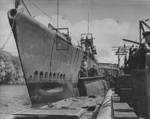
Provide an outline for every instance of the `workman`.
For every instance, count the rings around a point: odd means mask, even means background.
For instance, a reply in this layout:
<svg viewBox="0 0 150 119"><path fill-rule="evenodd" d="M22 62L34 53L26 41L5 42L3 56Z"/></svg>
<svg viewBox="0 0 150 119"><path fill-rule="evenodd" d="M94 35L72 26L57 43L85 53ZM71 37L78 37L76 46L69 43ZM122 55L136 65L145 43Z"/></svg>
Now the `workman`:
<svg viewBox="0 0 150 119"><path fill-rule="evenodd" d="M95 64L93 64L93 66L89 71L89 75L92 76L98 76L98 72Z"/></svg>
<svg viewBox="0 0 150 119"><path fill-rule="evenodd" d="M145 68L150 70L150 34L149 37L147 36L145 41L144 44L144 49L146 50L145 61Z"/></svg>
<svg viewBox="0 0 150 119"><path fill-rule="evenodd" d="M150 32L146 32L143 34L145 38L144 47L145 51L146 49L145 62L145 68L150 70Z"/></svg>

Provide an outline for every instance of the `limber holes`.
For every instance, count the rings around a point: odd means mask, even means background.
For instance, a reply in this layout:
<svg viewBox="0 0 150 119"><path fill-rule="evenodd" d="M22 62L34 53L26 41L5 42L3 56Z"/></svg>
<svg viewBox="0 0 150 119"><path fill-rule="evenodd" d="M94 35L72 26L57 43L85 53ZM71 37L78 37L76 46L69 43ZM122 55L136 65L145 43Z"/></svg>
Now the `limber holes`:
<svg viewBox="0 0 150 119"><path fill-rule="evenodd" d="M61 72L57 73L55 73L49 72L51 73L45 72L45 74L42 70L41 72L35 71L33 75L33 77L31 74L29 78L32 80L34 78L36 80L40 79L41 80L47 80L51 81L52 80L65 79L66 78L65 74L59 73Z"/></svg>

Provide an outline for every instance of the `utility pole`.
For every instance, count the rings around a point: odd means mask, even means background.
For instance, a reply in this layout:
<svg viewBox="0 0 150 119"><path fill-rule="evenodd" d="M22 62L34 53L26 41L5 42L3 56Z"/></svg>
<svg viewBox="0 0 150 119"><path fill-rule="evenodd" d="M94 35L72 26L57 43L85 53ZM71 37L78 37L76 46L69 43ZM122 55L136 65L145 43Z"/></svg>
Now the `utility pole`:
<svg viewBox="0 0 150 119"><path fill-rule="evenodd" d="M111 49L116 51L115 54L116 55L118 55L118 68L120 68L120 59L121 57L120 56L124 55L126 57L130 46L129 46L123 45L125 46L117 46L111 47L114 49Z"/></svg>

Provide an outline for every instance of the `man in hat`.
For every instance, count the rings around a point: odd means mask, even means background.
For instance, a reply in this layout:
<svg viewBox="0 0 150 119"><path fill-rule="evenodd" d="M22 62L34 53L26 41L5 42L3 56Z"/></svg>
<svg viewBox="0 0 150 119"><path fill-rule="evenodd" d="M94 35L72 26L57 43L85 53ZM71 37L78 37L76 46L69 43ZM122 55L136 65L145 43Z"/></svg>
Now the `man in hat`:
<svg viewBox="0 0 150 119"><path fill-rule="evenodd" d="M144 47L145 51L146 49L145 62L145 68L150 70L150 32L147 32L143 33L143 34L145 38Z"/></svg>
<svg viewBox="0 0 150 119"><path fill-rule="evenodd" d="M89 76L98 76L98 72L95 64L93 64L93 66L89 71Z"/></svg>

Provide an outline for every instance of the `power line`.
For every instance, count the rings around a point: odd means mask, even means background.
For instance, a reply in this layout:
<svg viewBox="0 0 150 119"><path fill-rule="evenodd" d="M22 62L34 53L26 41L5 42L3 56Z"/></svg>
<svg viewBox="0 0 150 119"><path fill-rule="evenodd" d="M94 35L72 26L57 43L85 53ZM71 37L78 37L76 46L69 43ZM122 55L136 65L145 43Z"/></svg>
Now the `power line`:
<svg viewBox="0 0 150 119"><path fill-rule="evenodd" d="M102 58L98 58L96 59L100 59L109 63L110 63L117 64L115 63L110 61Z"/></svg>

